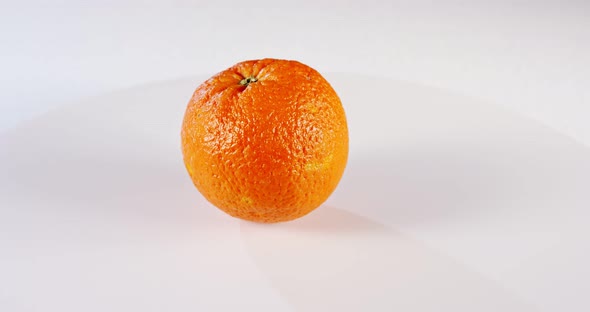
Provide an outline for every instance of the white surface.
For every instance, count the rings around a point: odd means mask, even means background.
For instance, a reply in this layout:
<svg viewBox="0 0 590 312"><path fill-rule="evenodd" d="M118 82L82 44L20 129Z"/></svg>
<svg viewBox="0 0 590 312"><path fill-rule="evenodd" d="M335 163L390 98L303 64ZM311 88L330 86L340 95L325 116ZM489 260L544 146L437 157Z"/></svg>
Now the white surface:
<svg viewBox="0 0 590 312"><path fill-rule="evenodd" d="M589 311L587 292L590 282L587 220L589 216L590 151L582 145L539 124L493 106L433 88L388 79L339 74L326 76L342 97L349 121L351 140L350 162L340 185L328 202L310 215L290 223L263 225L232 219L206 202L192 185L183 167L179 147L179 127L187 100L203 78L152 84L98 97L57 110L0 136L0 229L0 311L224 311L247 310L272 311Z"/></svg>
<svg viewBox="0 0 590 312"><path fill-rule="evenodd" d="M590 74L590 1L406 1L331 1L327 0L278 2L265 0L245 1L200 2L200 7L190 6L194 1L102 1L99 5L76 0L56 1L6 1L0 5L0 130L9 128L40 113L86 97L145 83L201 74L210 75L245 59L268 57L298 59L323 72L346 72L377 75L442 88L500 105L539 120L590 145L589 104Z"/></svg>

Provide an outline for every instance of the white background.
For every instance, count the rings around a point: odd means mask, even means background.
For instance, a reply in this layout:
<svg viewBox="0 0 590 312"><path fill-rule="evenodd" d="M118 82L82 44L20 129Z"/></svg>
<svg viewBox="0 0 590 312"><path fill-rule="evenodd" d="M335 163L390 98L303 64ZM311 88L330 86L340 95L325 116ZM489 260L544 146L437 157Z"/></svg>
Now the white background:
<svg viewBox="0 0 590 312"><path fill-rule="evenodd" d="M588 102L590 87L590 3L582 1L410 1L406 3L386 1L291 1L283 3L263 0L210 3L195 1L104 1L99 4L64 0L28 2L4 1L0 7L0 130L12 127L45 111L91 96L145 83L205 74L210 75L243 60L267 57L297 59L323 72L349 72L383 76L442 88L504 106L539 120L579 140L590 143L590 107Z"/></svg>
<svg viewBox="0 0 590 312"><path fill-rule="evenodd" d="M365 3L316 1L302 4L261 1L194 6L184 2L109 2L96 6L71 2L2 4L0 8L0 131L10 131L0 147L0 229L4 229L0 281L0 306L45 311L115 310L132 311L193 310L196 304L234 309L244 302L218 299L227 293L267 310L316 307L336 303L378 304L374 290L390 290L401 310L436 311L439 304L496 311L585 311L589 305L586 295L589 281L587 236L589 160L587 148L555 133L560 132L590 145L589 107L590 47L590 5L582 1L514 3L483 1L459 2ZM231 219L213 209L193 209L205 204L188 180L177 151L177 129L185 100L197 84L192 77L205 77L243 60L264 57L297 59L327 74L345 101L351 129L351 159L343 182L327 206L299 222L268 228ZM300 289L324 289L323 297L301 297ZM547 124L549 129L496 107L503 107ZM28 123L38 115L65 105L75 105ZM382 148L368 156L359 154L365 145ZM294 261L303 261L308 266L288 266ZM393 117L382 112L402 112Z"/></svg>

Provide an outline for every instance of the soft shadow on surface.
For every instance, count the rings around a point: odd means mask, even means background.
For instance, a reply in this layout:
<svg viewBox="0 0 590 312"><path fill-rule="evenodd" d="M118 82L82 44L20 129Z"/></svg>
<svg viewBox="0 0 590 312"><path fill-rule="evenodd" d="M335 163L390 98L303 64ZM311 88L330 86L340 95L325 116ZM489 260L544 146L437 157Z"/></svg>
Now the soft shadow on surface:
<svg viewBox="0 0 590 312"><path fill-rule="evenodd" d="M330 199L331 204L387 224L420 224L445 222L446 219L473 214L495 213L489 209L498 201L507 200L514 195L512 180L505 168L499 167L488 159L473 157L455 151L451 148L438 150L425 147L421 150L415 149L397 150L388 155L358 157L350 160L345 174L337 190Z"/></svg>
<svg viewBox="0 0 590 312"><path fill-rule="evenodd" d="M36 210L39 214L67 215L71 216L82 215L109 218L113 220L128 219L162 221L178 218L178 222L182 222L199 205L206 204L192 184L183 166L180 153L169 158L159 157L154 153L142 158L139 154L136 158L120 150L112 150L90 137L84 142L64 145L55 144L51 146L36 145L35 154L24 147L18 152L23 155L7 164L0 165L3 169L5 185L0 193L5 193L2 200L10 206L15 205L12 209L16 214L22 205L32 212ZM151 147L136 141L134 147L139 151L151 151Z"/></svg>
<svg viewBox="0 0 590 312"><path fill-rule="evenodd" d="M376 155L353 155L349 161L345 174L338 188L327 203L389 225L424 225L454 222L459 219L466 220L504 215L508 213L518 213L514 210L549 213L555 209L556 202L568 197L579 198L580 191L588 180L589 168L579 167L584 163L577 159L570 162L567 154L561 154L554 144L541 145L530 142L482 140L478 142L461 141L438 144L427 144L401 145L387 152ZM562 152L572 146L563 145ZM567 210L578 209L570 205ZM578 152L571 155L585 155Z"/></svg>
<svg viewBox="0 0 590 312"><path fill-rule="evenodd" d="M101 231L110 235L115 227L122 230L129 228L148 231L152 229L199 229L234 223L203 199L192 184L184 167L180 147L180 127L184 110L197 82L187 80L183 81L131 89L90 99L82 104L49 113L0 137L0 211L4 216L1 222L23 233L47 232L80 233L91 229L97 237Z"/></svg>
<svg viewBox="0 0 590 312"><path fill-rule="evenodd" d="M496 217L505 219L520 215L554 214L555 209L567 209L579 214L583 205L578 204L577 212L569 205L563 207L563 198L580 198L580 194L585 194L590 175L590 153L588 149L547 127L494 105L439 89L405 82L354 75L347 77L335 75L330 80L340 95L348 117L351 149L348 166L340 185L328 202L336 207L354 212L385 224L429 227L453 223L460 219L468 222L474 218Z"/></svg>
<svg viewBox="0 0 590 312"><path fill-rule="evenodd" d="M362 222L363 218L345 210L339 209L327 205L323 205L318 208L307 215L301 218L292 221L272 224L264 224L245 221L241 221L242 226L264 229L274 230L278 228L285 231L291 231L295 233L299 232L304 233L314 233L320 235L344 235L364 232L381 231L385 229L384 226L374 222Z"/></svg>
<svg viewBox="0 0 590 312"><path fill-rule="evenodd" d="M320 207L317 212L294 222L271 226L245 222L240 223L242 240L246 250L257 266L260 274L298 311L475 311L535 311L490 280L472 272L465 267L405 236L380 224L355 214L332 207Z"/></svg>

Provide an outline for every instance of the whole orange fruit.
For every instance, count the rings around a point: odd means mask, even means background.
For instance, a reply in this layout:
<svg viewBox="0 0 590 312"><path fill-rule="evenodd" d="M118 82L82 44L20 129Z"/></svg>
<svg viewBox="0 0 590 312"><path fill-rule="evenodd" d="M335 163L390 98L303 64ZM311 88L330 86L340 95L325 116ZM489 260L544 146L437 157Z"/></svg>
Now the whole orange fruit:
<svg viewBox="0 0 590 312"><path fill-rule="evenodd" d="M269 59L241 62L213 76L198 87L191 98L185 113L181 133L183 157L186 168L195 186L209 202L234 217L257 222L278 222L291 220L306 215L324 202L335 189L343 174L348 156L348 132L345 114L339 97L327 81L315 70L297 61Z"/></svg>

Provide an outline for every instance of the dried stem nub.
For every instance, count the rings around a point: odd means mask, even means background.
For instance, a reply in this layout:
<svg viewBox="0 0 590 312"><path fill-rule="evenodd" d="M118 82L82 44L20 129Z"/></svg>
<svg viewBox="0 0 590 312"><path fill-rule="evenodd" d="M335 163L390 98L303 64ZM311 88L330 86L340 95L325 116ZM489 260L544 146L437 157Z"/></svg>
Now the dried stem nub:
<svg viewBox="0 0 590 312"><path fill-rule="evenodd" d="M245 78L240 81L239 84L243 86L247 86L251 83L258 81L258 79L252 76Z"/></svg>

